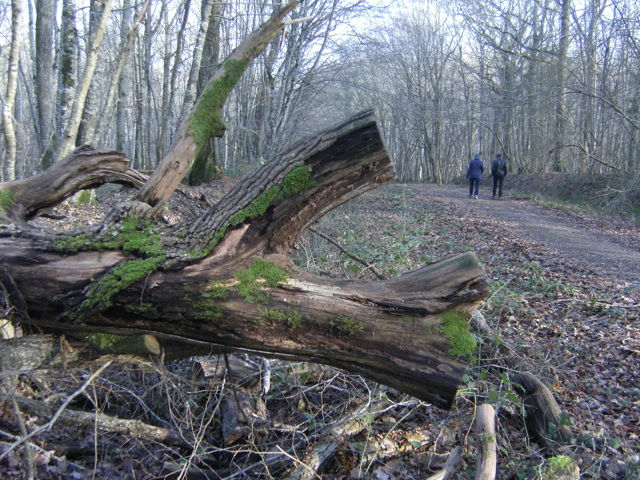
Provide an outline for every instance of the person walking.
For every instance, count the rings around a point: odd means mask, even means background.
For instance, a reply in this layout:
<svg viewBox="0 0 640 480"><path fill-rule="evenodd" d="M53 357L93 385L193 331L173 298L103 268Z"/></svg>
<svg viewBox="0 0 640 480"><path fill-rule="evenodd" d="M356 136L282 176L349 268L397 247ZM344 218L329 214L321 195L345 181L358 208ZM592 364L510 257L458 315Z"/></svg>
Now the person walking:
<svg viewBox="0 0 640 480"><path fill-rule="evenodd" d="M507 174L507 167L505 159L502 157L502 153L498 153L492 163L491 173L493 177L493 194L492 198L496 200L496 191L498 191L498 199L502 197L503 181Z"/></svg>
<svg viewBox="0 0 640 480"><path fill-rule="evenodd" d="M478 195L480 183L484 169L480 154L476 154L470 162L467 173L466 177L470 180L469 198L475 197L473 198L478 199Z"/></svg>

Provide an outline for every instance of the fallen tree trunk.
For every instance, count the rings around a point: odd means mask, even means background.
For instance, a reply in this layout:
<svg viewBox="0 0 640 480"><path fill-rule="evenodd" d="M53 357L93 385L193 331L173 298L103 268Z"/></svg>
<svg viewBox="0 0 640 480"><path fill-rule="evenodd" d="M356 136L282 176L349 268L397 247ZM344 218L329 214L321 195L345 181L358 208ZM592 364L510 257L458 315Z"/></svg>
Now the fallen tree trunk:
<svg viewBox="0 0 640 480"><path fill-rule="evenodd" d="M138 172L128 167L129 160L126 155L115 151L97 151L88 145L77 149L45 171L33 176L1 184L0 197L0 220L20 223L33 217L41 210L61 202L83 189L95 188L103 184L114 183L139 188L145 184L146 177Z"/></svg>
<svg viewBox="0 0 640 480"><path fill-rule="evenodd" d="M295 267L288 256L304 230L333 208L366 191L394 180L393 168L371 113L365 113L311 139L297 144L236 186L219 204L194 221L165 229L122 217L124 222L84 235L45 237L40 233L12 228L0 233L0 253L6 302L13 305L23 321L57 332L103 332L124 335L150 334L156 337L170 359L211 352L240 351L281 358L324 363L366 376L444 408L450 407L474 344L468 330L467 317L488 294L484 273L474 253L461 254L383 282L346 281L315 277Z"/></svg>

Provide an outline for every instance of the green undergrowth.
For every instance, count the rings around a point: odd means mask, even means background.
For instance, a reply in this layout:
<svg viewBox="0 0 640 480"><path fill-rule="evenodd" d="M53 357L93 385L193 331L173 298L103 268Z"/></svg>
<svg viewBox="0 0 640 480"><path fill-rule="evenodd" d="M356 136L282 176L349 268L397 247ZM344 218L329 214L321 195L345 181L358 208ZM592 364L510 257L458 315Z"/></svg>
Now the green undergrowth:
<svg viewBox="0 0 640 480"><path fill-rule="evenodd" d="M565 455L557 455L559 456L552 457L548 459L543 469L543 478L547 478L551 479L571 475L577 470L577 466L573 459Z"/></svg>
<svg viewBox="0 0 640 480"><path fill-rule="evenodd" d="M626 174L595 175L590 174L550 173L525 173L506 177L505 185L517 197L530 199L557 208L573 210L577 209L584 209L618 216L623 215L640 220L640 194L637 187L640 177Z"/></svg>
<svg viewBox="0 0 640 480"><path fill-rule="evenodd" d="M438 228L437 237L433 235L439 213L435 213L429 208L412 205L414 192L407 188L399 194L389 194L389 199L369 205L361 198L355 199L325 216L314 228L337 241L355 256L372 265L383 276L389 278L420 267L432 262L438 258L455 252L459 245L453 236L455 232L455 225ZM375 278L370 270L359 261L346 255L324 240L316 236L306 235L303 239L303 248L294 253L294 260L297 264L314 273L322 273L339 269L340 275L350 278ZM436 243L442 244L443 254L434 255L431 248Z"/></svg>

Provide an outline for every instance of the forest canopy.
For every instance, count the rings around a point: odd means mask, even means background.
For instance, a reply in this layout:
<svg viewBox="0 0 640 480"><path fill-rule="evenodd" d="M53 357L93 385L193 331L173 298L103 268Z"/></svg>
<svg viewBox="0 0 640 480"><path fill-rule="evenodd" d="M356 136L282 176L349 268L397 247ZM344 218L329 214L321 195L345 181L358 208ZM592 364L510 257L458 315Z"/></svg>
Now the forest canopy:
<svg viewBox="0 0 640 480"><path fill-rule="evenodd" d="M356 0L301 1L281 34L269 45L261 59L250 66L224 106L224 137L210 142L204 154L210 163L196 163L197 177L238 176L264 163L283 142L308 135L366 108L375 108L401 181L449 181L461 175L471 155L479 152L490 158L500 150L516 172L568 171L574 173L610 174L637 171L640 89L637 75L640 53L637 42L640 9L635 1L616 2L556 0L545 2L375 2ZM3 31L17 34L4 37L0 64L10 74L0 79L4 95L2 153L5 180L37 172L76 145L116 148L129 156L138 170L153 170L169 148L180 124L202 91L212 71L246 35L278 9L282 2L167 1L135 4L127 0L85 3L69 0L13 1L0 21Z"/></svg>

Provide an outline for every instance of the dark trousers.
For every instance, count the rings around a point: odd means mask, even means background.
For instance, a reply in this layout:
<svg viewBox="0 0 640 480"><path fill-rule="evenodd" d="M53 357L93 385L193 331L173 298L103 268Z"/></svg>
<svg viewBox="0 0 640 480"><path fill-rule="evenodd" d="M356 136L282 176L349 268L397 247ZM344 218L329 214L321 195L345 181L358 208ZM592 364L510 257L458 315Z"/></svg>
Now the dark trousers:
<svg viewBox="0 0 640 480"><path fill-rule="evenodd" d="M480 179L478 178L471 178L470 181L470 185L469 194L471 197L474 193L477 197L479 189L480 183ZM475 193L474 192L474 184L475 186Z"/></svg>
<svg viewBox="0 0 640 480"><path fill-rule="evenodd" d="M502 195L502 190L504 177L495 177L494 175L493 180L493 197L497 196L496 195L496 190L498 190L498 197L500 198Z"/></svg>

